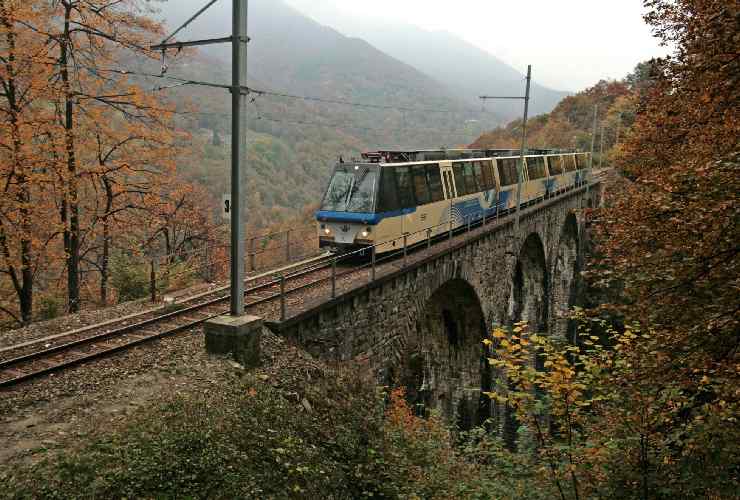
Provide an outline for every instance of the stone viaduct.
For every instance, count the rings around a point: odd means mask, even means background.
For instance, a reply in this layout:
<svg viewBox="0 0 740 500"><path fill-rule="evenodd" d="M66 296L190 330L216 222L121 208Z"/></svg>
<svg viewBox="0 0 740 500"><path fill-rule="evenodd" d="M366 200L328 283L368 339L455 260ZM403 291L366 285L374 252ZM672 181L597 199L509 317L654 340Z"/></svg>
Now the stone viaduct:
<svg viewBox="0 0 740 500"><path fill-rule="evenodd" d="M494 376L488 366L482 340L494 326L526 321L537 331L568 337L568 321L560 316L576 303L585 237L584 207L597 205L602 199L598 182L588 190L582 187L522 210L519 235L514 234L514 217L510 216L475 233L457 243L430 254L325 301L314 304L282 322L266 323L271 330L295 340L311 353L324 359L341 361L359 358L366 360L383 383L405 385L411 400L440 411L463 427L492 418L503 431L509 419L504 409L493 406L481 392L490 391L495 384Z"/></svg>

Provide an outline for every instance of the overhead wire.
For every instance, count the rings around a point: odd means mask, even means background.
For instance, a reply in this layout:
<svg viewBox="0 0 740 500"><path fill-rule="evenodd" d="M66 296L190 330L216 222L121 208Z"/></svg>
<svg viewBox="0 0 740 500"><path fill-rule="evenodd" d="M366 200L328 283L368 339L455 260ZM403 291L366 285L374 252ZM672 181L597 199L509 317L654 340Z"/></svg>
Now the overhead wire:
<svg viewBox="0 0 740 500"><path fill-rule="evenodd" d="M349 101L338 99L330 99L311 96L304 96L274 91L247 87L248 91L259 95L263 95L318 102L324 103L376 109L395 110L404 112L409 111L433 113L454 113L473 112L477 113L478 111L463 108L459 109L419 108L403 106L387 105Z"/></svg>
<svg viewBox="0 0 740 500"><path fill-rule="evenodd" d="M313 96L306 96L250 87L241 86L242 92L264 96L278 97L331 104L373 109L394 110L404 112L435 113L480 113L480 111L466 108L455 109L433 108L425 108L360 102L338 99L330 99ZM203 86L232 90L232 85L195 80L173 76L169 74L157 74L127 69L97 68L83 67L96 72L107 72L117 74L170 80L184 85Z"/></svg>
<svg viewBox="0 0 740 500"><path fill-rule="evenodd" d="M326 123L302 120L292 120L280 119L268 116L263 113L256 101L256 97L253 97L249 102L254 105L257 112L256 120L261 120L292 125L310 126L335 129L347 128L355 130L360 130L383 133L394 132L406 132L410 131L406 127L402 128L378 127L368 127L343 123ZM464 133L467 131L463 128L452 128L451 133Z"/></svg>
<svg viewBox="0 0 740 500"><path fill-rule="evenodd" d="M162 45L166 43L174 37L174 36L191 23L215 3L219 0L210 0L206 5L199 10L179 27L163 40L159 43Z"/></svg>

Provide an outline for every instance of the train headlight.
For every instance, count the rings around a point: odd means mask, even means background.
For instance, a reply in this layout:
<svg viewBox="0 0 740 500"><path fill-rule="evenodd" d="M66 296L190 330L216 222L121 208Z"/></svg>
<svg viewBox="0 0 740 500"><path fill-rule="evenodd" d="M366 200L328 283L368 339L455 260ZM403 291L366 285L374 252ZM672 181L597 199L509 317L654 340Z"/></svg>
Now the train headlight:
<svg viewBox="0 0 740 500"><path fill-rule="evenodd" d="M365 228L361 233L361 235L363 238L367 238L369 235L371 231L371 229L370 228Z"/></svg>
<svg viewBox="0 0 740 500"><path fill-rule="evenodd" d="M324 232L326 235L330 235L331 233L331 229L327 227L324 228Z"/></svg>

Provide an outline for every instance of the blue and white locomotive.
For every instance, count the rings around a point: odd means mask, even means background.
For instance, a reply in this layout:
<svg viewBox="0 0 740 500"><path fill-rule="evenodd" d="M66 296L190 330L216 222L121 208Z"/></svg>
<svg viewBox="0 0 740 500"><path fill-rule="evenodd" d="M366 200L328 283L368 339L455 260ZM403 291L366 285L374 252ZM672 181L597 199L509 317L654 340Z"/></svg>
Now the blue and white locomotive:
<svg viewBox="0 0 740 500"><path fill-rule="evenodd" d="M341 162L336 165L316 218L318 222L320 246L343 252L376 245L376 252L381 253L399 249L405 234L407 246L478 221L506 213L516 208L518 150L486 150L452 149L418 151L382 151L363 153L360 161ZM590 154L547 150L528 150L523 167L521 205L525 206L544 198L581 185L586 182Z"/></svg>

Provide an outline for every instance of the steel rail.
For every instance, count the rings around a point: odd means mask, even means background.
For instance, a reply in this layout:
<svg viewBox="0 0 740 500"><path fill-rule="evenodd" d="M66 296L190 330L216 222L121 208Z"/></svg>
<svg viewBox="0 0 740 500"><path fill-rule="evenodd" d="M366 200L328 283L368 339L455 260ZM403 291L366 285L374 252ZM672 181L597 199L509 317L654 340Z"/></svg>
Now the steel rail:
<svg viewBox="0 0 740 500"><path fill-rule="evenodd" d="M150 315L162 316L162 307L154 307L146 310L88 325L80 328L59 333L0 348L0 355L7 352L23 349L41 343L82 334L89 331L114 325ZM300 268L304 266L319 265L333 255L327 253L306 259L296 263L246 278L245 283L256 282L286 270ZM170 305L180 305L187 304L211 295L229 291L230 286L221 286L189 296L185 296ZM3 361L0 361L0 369L3 365Z"/></svg>
<svg viewBox="0 0 740 500"><path fill-rule="evenodd" d="M223 295L200 303L106 332L38 351L0 362L0 369L5 370L24 362L32 362L49 355L82 346L123 336L131 332L137 331L152 325L204 309L229 299L230 295ZM194 320L190 320L185 324L179 325L149 334L137 335L129 342L109 347L56 363L0 381L0 387L9 387L34 378L93 360L154 340L186 330L223 314L228 311L221 311ZM357 252L351 252L340 256L329 255L319 259L304 269L283 275L247 289L245 295L280 287L286 279L293 280L328 268L340 258L351 256ZM287 295L322 284L328 280L335 280L367 269L368 263L355 266L337 276L333 272L331 277L321 277L316 280L274 293L247 303L244 308L251 307L277 299L284 301ZM423 240L408 246L407 250L424 247L427 243ZM400 255L400 249L381 260L390 260L394 256ZM527 204L534 205L546 201L544 197ZM596 171L594 177L601 177L604 171ZM261 276L262 278L281 271L277 270ZM476 226L484 225L484 221L475 221ZM553 198L558 198L567 193L563 192ZM219 291L203 293L200 297ZM307 262L302 262L293 267L299 267ZM466 234L463 227L459 234ZM445 239L444 233L439 239Z"/></svg>
<svg viewBox="0 0 740 500"><path fill-rule="evenodd" d="M13 367L23 363L30 363L55 353L60 353L79 347L123 336L150 326L210 307L230 299L230 295L224 295L213 299L136 323L127 325L117 329L76 340L0 362L0 370L13 370ZM0 387L10 387L19 383L114 353L149 341L158 339L196 326L210 319L220 316L228 311L224 310L151 334L139 335L129 342L95 351L75 358L53 363L40 369L21 374L7 379L0 380ZM326 269L329 265L315 266L288 274L284 277L293 280ZM279 286L279 280L273 279L245 290L245 295L262 291L266 291ZM245 308L271 301L280 296L278 292L265 297L259 298L246 304ZM286 293L291 293L299 288L286 289ZM326 257L322 260L329 261L331 257Z"/></svg>

